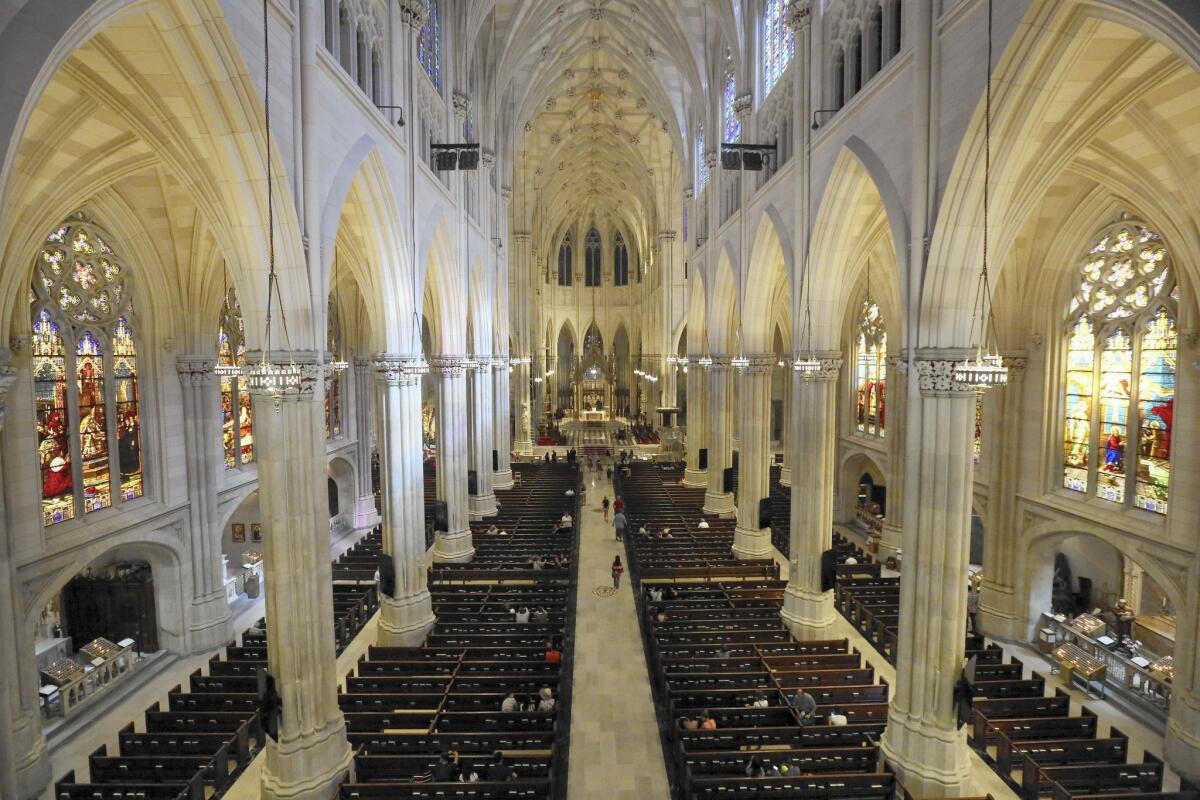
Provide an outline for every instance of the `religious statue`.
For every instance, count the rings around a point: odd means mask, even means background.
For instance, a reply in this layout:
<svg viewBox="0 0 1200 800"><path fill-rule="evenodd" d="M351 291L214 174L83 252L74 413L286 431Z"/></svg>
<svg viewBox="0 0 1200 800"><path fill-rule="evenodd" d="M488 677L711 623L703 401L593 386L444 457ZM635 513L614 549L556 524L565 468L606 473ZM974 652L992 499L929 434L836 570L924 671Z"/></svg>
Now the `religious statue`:
<svg viewBox="0 0 1200 800"><path fill-rule="evenodd" d="M1136 617L1127 599L1121 598L1117 602L1113 609L1113 613L1116 618L1116 623L1117 639L1122 640L1128 638L1132 638L1132 626Z"/></svg>
<svg viewBox="0 0 1200 800"><path fill-rule="evenodd" d="M1121 436L1115 426L1110 429L1109 435L1105 447L1105 463L1103 469L1108 472L1115 472L1119 473L1124 471L1123 456L1124 445Z"/></svg>

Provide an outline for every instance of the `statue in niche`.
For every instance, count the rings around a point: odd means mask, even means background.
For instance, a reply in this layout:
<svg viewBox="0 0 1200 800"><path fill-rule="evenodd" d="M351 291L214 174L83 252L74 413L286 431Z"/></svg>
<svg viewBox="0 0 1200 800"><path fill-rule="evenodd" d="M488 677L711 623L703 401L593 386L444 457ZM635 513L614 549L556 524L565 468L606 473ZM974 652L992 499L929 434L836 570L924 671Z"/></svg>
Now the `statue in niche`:
<svg viewBox="0 0 1200 800"><path fill-rule="evenodd" d="M1062 552L1055 554L1052 596L1052 609L1053 613L1073 614L1075 609L1075 599L1071 587L1072 575L1068 560Z"/></svg>

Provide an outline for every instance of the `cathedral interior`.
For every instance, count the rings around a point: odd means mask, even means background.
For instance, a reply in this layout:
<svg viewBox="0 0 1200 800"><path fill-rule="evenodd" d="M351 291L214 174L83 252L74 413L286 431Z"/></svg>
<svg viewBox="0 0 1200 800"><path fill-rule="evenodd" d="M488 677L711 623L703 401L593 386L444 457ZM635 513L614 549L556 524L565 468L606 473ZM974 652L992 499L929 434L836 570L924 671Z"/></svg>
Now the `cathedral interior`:
<svg viewBox="0 0 1200 800"><path fill-rule="evenodd" d="M1200 800L1200 189L1200 2L1173 0L6 0L0 7L0 322L9 332L0 363L0 800L804 799Z"/></svg>

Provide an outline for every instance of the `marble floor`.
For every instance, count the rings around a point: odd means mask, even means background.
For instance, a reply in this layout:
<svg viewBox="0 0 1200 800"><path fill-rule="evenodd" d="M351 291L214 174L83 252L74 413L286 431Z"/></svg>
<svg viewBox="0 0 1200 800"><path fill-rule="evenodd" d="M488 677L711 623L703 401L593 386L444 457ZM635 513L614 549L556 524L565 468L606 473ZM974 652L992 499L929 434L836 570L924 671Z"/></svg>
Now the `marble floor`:
<svg viewBox="0 0 1200 800"><path fill-rule="evenodd" d="M670 795L646 664L627 571L616 594L608 595L612 585L610 566L616 554L625 559L623 547L615 541L611 524L604 521L600 504L603 496L614 497L611 483L602 472L586 472L587 502L581 513L577 606L568 795L571 800L667 800Z"/></svg>

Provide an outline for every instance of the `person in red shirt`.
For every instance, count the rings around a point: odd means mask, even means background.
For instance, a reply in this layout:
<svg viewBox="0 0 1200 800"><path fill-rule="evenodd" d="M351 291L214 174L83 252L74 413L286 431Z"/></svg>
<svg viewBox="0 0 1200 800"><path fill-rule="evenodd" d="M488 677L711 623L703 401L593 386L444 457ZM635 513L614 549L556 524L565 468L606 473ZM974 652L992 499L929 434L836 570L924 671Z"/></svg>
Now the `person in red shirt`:
<svg viewBox="0 0 1200 800"><path fill-rule="evenodd" d="M613 503L613 507L614 513L621 513L625 508L625 504L622 498L618 496Z"/></svg>
<svg viewBox="0 0 1200 800"><path fill-rule="evenodd" d="M554 645L553 641L547 641L544 659L546 663L553 664L561 663L562 658L562 654Z"/></svg>

